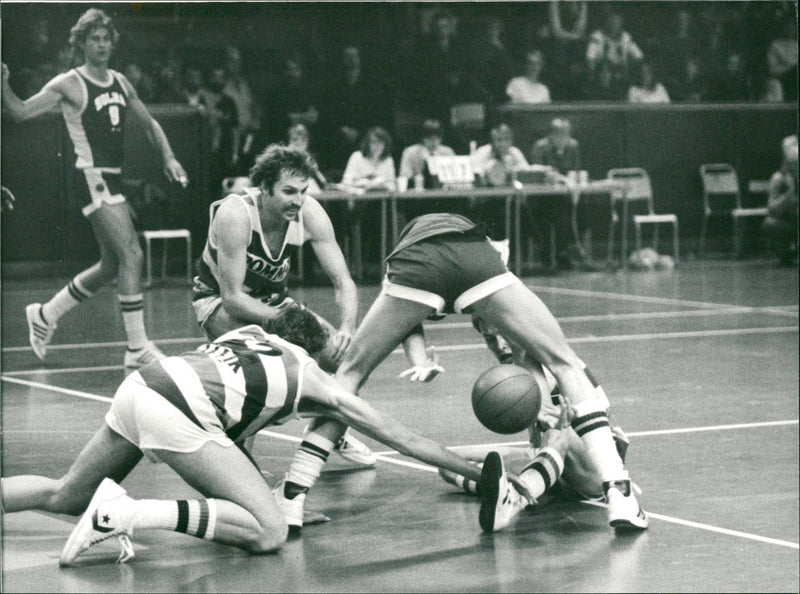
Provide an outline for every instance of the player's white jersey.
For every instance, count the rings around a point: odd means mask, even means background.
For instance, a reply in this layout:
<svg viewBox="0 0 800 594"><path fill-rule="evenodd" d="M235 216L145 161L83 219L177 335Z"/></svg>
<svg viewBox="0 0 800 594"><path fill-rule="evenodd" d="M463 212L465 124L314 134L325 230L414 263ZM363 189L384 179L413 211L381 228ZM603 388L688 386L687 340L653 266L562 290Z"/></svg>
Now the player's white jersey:
<svg viewBox="0 0 800 594"><path fill-rule="evenodd" d="M212 343L202 345L195 351L165 358L147 365L132 374L129 378L145 385L168 400L193 422L203 429L221 428L233 441L252 435L265 426L279 424L288 420L296 411L302 389L302 379L305 366L312 361L304 349L266 332L260 326L251 325L226 333Z"/></svg>

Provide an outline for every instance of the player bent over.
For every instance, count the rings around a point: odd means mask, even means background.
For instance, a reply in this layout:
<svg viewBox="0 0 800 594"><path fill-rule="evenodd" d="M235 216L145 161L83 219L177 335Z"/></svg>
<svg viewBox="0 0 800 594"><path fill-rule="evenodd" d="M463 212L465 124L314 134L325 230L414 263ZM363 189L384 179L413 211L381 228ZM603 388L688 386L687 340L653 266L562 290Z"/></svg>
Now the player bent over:
<svg viewBox="0 0 800 594"><path fill-rule="evenodd" d="M305 242L310 243L320 264L331 279L340 313L340 327L336 329L318 315L320 321L330 334L328 344L318 358L323 370L333 373L350 344L357 322L357 292L327 214L318 201L307 194L309 183L317 171L315 160L304 150L274 144L268 146L257 158L250 172L251 186L211 204L208 234L193 286L193 303L198 323L209 339L213 340L230 330L269 319L294 302L289 295L288 280L292 259ZM335 451L352 464L363 467L375 466L375 455L362 443L348 433L339 440Z"/></svg>
<svg viewBox="0 0 800 594"><path fill-rule="evenodd" d="M263 476L235 443L270 425L279 424L293 417L325 416L354 427L390 447L428 463L477 479L480 475L476 466L432 441L415 434L343 388L308 355L320 353L329 337L313 314L299 308L288 308L267 324L271 332L279 333L307 347L308 351L255 325L235 330L194 351L153 362L132 373L118 388L103 426L86 445L65 476L59 479L28 475L1 479L4 511L8 513L32 509L73 514L85 511L61 552L60 565L68 565L92 545L117 535L123 544L122 562L134 555L130 539L136 530L152 528L171 530L241 548L255 554L278 550L287 538L287 523ZM144 455L167 464L205 498L194 500L135 500L119 484Z"/></svg>
<svg viewBox="0 0 800 594"><path fill-rule="evenodd" d="M586 447L587 457L602 482L607 501L610 525L644 529L649 523L631 488L630 478L616 449L607 414L607 401L600 399L580 360L569 346L559 325L544 303L507 269L499 254L476 224L462 216L446 213L423 215L411 221L402 232L398 243L387 258L387 274L381 292L366 314L335 377L346 390L357 391L376 367L400 344L422 329L421 323L431 315L452 312L474 313L552 372L571 415L571 426ZM332 423L326 423L306 436L295 457L289 476L296 492L305 493L319 477L325 457L345 427ZM506 480L504 485L510 495L517 492ZM326 454L313 459L312 454L321 450Z"/></svg>

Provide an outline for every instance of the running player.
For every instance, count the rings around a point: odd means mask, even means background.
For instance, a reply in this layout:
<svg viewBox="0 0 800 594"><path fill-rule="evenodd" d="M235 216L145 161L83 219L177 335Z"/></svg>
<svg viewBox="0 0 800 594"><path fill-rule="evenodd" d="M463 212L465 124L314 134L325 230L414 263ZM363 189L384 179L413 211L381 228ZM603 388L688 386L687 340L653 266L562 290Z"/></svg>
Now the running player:
<svg viewBox="0 0 800 594"><path fill-rule="evenodd" d="M60 105L76 154L76 189L85 205L81 211L89 220L100 247L101 260L77 275L47 302L29 304L26 308L30 344L36 356L43 361L59 319L66 313L87 299L102 286L115 278L127 339L127 348L124 358L125 370L132 370L164 355L148 338L144 323L141 279L142 253L121 186L121 170L123 159L123 134L127 116L138 121L163 160L165 174L169 180L186 186L188 182L184 169L175 158L163 130L150 114L125 76L109 68L108 64L119 35L110 18L100 9L88 9L71 29L70 44L83 52L84 65L58 75L46 84L39 92L23 102L12 90L8 81L10 74L6 64L2 66L2 104L5 112L15 121L27 120L45 114Z"/></svg>
<svg viewBox="0 0 800 594"><path fill-rule="evenodd" d="M601 480L608 503L609 522L613 527L646 528L648 521L632 490L629 476L616 449L608 419L608 402L598 396L580 360L568 344L562 330L548 309L504 264L498 252L475 223L459 215L436 213L416 218L407 225L387 260L387 272L382 291L367 313L335 377L345 389L356 392L374 369L400 344L423 343L421 323L432 314L451 312L475 313L548 369L554 375L571 418L571 425L586 447L587 455ZM293 504L293 494L306 493L319 476L326 456L345 427L329 421L308 433L296 454L284 487L285 501L280 501L290 523L302 523L302 501ZM496 500L500 510L497 515L509 515L520 496L500 468L502 495ZM419 364L425 366L425 349L417 347L406 352L416 352ZM481 522L484 530L492 531L502 526L493 517L491 523ZM508 503L510 512L501 508Z"/></svg>
<svg viewBox="0 0 800 594"><path fill-rule="evenodd" d="M122 543L121 563L134 555L130 537L140 529L166 529L242 548L254 554L278 550L287 538L287 523L261 473L235 444L266 426L283 423L291 417L325 416L352 426L388 446L420 460L477 479L480 475L477 467L433 441L417 435L344 389L315 363L329 337L312 312L290 307L267 322L268 333L258 325L245 326L183 355L168 357L147 365L129 375L118 388L104 423L60 480L31 475L3 478L0 485L5 513L34 509L75 515L86 510L61 551L60 565L69 565L90 546L117 535ZM167 464L205 497L197 500L137 500L129 497L119 484L143 456ZM289 337L294 343L280 338L277 333Z"/></svg>
<svg viewBox="0 0 800 594"><path fill-rule="evenodd" d="M320 366L331 373L335 370L349 346L357 323L357 292L327 214L318 201L305 193L317 167L313 159L306 151L274 144L267 147L257 158L249 173L252 186L237 194L232 194L212 204L208 236L198 267L193 290L193 304L199 324L210 340L238 327L254 323L259 324L277 315L282 309L295 303L288 294L288 278L292 258L305 242L309 241L320 264L332 281L340 314L340 326L338 330L320 317L321 323L330 331L331 340L320 358ZM336 451L350 462L359 466L374 466L375 455L361 442L348 434L338 441Z"/></svg>

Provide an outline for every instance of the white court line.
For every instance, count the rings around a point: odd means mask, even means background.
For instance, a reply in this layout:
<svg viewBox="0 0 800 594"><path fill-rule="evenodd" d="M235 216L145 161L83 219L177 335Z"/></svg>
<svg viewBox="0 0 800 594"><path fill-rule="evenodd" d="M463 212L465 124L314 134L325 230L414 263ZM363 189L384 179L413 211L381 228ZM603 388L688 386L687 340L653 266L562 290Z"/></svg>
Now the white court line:
<svg viewBox="0 0 800 594"><path fill-rule="evenodd" d="M700 523L655 513L647 512L648 517L676 524L699 529L756 541L785 547L795 549L800 549L800 544L788 541L766 537L739 531L718 527L704 523ZM585 500L580 503L594 506L606 508L606 504L601 502Z"/></svg>
<svg viewBox="0 0 800 594"><path fill-rule="evenodd" d="M648 512L650 517L664 521L681 525L724 534L797 549L799 543L794 543L708 525ZM91 400L106 402L111 402L112 398L101 396L79 391L13 378L2 377L1 379L8 382L31 386ZM386 454L375 454L379 460L392 464L434 473L438 473L437 469L428 465L391 458ZM258 433L260 434L296 443L300 442L302 438L292 436L263 429ZM796 424L798 420L770 423L745 425L741 427L748 426L792 423ZM736 428L741 426L729 425L731 426L719 426L713 429L726 428ZM652 434L656 432L642 432L638 434L631 433L628 435L637 435ZM605 506L596 502L583 502L589 504ZM697 428L694 430L714 430L711 428Z"/></svg>
<svg viewBox="0 0 800 594"><path fill-rule="evenodd" d="M576 337L567 339L568 343L575 344L636 341L684 338L699 338L727 336L784 333L791 333L800 331L799 326L780 326L778 327L768 327L674 332ZM38 374L43 372L57 374L64 373L89 372L93 370L104 370L121 369L123 366L103 366L105 367L87 368L42 369L13 371L4 373L2 377ZM478 343L436 346L436 351L445 352L481 350L486 348L484 342ZM88 345L60 345L64 348L86 348ZM398 348L390 353L395 355L404 353L402 348ZM30 350L30 347L11 347L16 350ZM172 339L171 342L185 341L188 339ZM164 343L168 341L154 341L158 343ZM104 346L99 344L89 346Z"/></svg>

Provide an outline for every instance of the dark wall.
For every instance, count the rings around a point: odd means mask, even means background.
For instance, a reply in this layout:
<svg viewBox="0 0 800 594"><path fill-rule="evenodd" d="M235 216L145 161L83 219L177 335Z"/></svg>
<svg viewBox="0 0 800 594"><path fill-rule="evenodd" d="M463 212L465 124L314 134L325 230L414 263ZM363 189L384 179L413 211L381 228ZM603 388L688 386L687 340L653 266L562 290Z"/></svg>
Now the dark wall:
<svg viewBox="0 0 800 594"><path fill-rule="evenodd" d="M513 125L517 146L527 153L535 139L545 135L551 118L568 116L572 123L574 136L580 141L583 163L592 178L602 178L613 167L644 167L652 177L657 212L674 212L680 217L683 238L697 237L702 213L698 168L703 162L729 162L737 167L744 188L749 179L765 179L780 166L780 139L797 131L797 107L790 105L631 106L607 105L515 106L503 107L497 115ZM88 222L80 213L80 205L73 201L70 189L74 158L61 115L56 114L18 125L3 120L2 181L19 199L13 213L4 215L2 223L2 256L4 261L59 260L92 259L98 252ZM160 159L140 131L132 129L127 139L124 177L132 182L130 199L137 207L139 228L185 227L191 229L198 250L205 239L208 203L217 197L206 181L206 129L203 119L192 109L174 106L153 106L151 110L166 132L175 153L192 180L187 191L167 182L162 173Z"/></svg>
<svg viewBox="0 0 800 594"><path fill-rule="evenodd" d="M698 236L702 215L702 192L698 169L702 163L726 162L736 166L744 192L750 179L766 179L780 167L782 138L797 132L797 107L793 105L722 104L681 106L674 105L654 106L595 104L590 105L504 106L499 108L495 119L505 121L515 130L515 144L529 157L533 141L547 135L550 121L556 117L566 117L572 122L573 135L580 143L583 166L593 179L604 178L610 168L641 167L648 171L653 185L656 211L677 213L681 223L681 233L685 238Z"/></svg>

